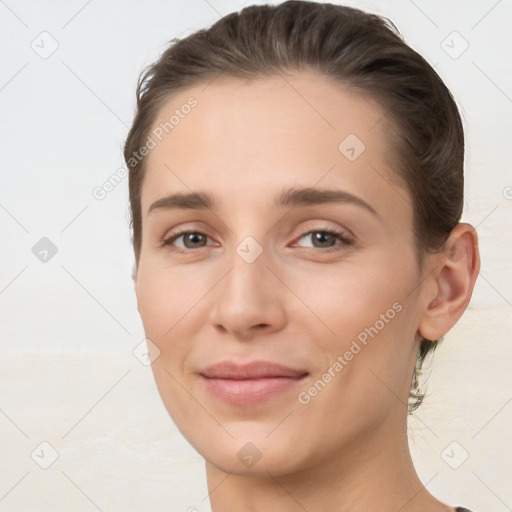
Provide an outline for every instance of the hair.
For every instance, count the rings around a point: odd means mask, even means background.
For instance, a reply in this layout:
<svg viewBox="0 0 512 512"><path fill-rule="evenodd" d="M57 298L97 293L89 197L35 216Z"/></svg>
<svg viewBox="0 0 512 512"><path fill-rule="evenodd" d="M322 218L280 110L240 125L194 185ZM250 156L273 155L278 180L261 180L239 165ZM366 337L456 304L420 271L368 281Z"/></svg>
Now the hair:
<svg viewBox="0 0 512 512"><path fill-rule="evenodd" d="M225 16L207 29L202 29L182 39L173 39L157 61L142 70L137 83L135 116L124 146L124 157L129 169L129 197L131 213L132 242L138 267L142 240L141 194L147 159L137 156L143 146L162 106L174 95L194 85L210 82L219 76L249 80L279 74L283 71L314 71L377 102L383 111L396 172L412 196L414 236L419 265L423 267L426 254L442 250L450 233L461 217L463 206L464 133L460 116L452 95L439 76L426 60L404 42L402 35L389 19L353 8L333 4L290 0L277 5L250 6ZM425 394L419 390L419 378L426 355L434 351L443 338L432 340L421 338L409 396L408 413L412 414L423 401Z"/></svg>

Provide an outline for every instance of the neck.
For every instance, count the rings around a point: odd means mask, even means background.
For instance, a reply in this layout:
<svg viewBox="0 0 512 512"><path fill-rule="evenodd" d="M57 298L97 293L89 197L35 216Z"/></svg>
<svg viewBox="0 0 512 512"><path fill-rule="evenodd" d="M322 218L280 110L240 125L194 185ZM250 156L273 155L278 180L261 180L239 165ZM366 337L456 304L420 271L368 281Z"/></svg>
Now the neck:
<svg viewBox="0 0 512 512"><path fill-rule="evenodd" d="M343 512L366 512L371 509L386 512L454 512L454 508L440 502L427 491L417 475L410 454L407 437L406 418L390 414L387 420L370 434L362 436L323 459L321 465L312 466L292 474L272 474L264 472L263 476L247 476L227 473L210 463L206 462L207 483L213 512L238 512L242 510L250 512L318 512L328 510Z"/></svg>

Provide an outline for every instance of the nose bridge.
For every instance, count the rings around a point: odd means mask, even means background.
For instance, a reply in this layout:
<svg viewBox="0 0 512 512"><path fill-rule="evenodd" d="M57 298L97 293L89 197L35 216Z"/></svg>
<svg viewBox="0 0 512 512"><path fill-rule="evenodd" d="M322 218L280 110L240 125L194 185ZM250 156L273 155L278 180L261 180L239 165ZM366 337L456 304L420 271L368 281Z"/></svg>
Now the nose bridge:
<svg viewBox="0 0 512 512"><path fill-rule="evenodd" d="M268 282L268 276L269 272L267 265L269 264L267 252L262 245L253 236L246 236L240 243L235 246L229 262L231 270L226 277L228 291L235 296L233 298L246 300L250 302L258 302L264 300L263 297L268 291L268 287L271 286Z"/></svg>
<svg viewBox="0 0 512 512"><path fill-rule="evenodd" d="M233 247L233 251L226 262L229 266L229 270L220 283L216 294L211 318L213 323L224 328L237 336L247 336L251 328L255 326L265 326L267 330L277 329L282 325L285 319L284 311L280 296L278 283L272 273L266 266L271 264L268 251L253 236L246 236L243 240Z"/></svg>
<svg viewBox="0 0 512 512"><path fill-rule="evenodd" d="M264 275L269 272L265 265L270 264L269 256L268 239L265 232L266 227L263 222L260 223L262 216L257 213L261 210L255 205L249 205L245 200L238 204L241 215L236 216L236 220L232 222L230 227L231 231L227 246L230 250L227 256L228 263L231 268L229 275L229 280L236 286L245 282L248 284L258 283L265 279Z"/></svg>

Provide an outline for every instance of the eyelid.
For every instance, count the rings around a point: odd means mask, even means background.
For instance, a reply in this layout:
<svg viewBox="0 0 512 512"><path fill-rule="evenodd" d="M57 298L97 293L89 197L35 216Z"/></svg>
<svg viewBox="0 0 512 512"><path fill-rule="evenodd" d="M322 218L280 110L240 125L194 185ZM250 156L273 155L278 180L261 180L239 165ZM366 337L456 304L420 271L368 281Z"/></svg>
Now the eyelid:
<svg viewBox="0 0 512 512"><path fill-rule="evenodd" d="M323 227L317 228L309 228L304 231L296 238L296 242L293 243L293 246L296 246L298 241L305 237L314 233L326 233L338 238L342 242L336 244L333 246L325 248L304 247L304 249L312 250L316 252L322 253L326 253L334 251L340 251L344 247L352 245L355 241L355 237L346 234L345 231L337 228Z"/></svg>
<svg viewBox="0 0 512 512"><path fill-rule="evenodd" d="M314 232L331 232L352 242L354 242L357 238L352 231L344 226L339 225L331 226L327 224L325 220L320 220L318 219L316 220L307 221L298 236L300 238L309 233Z"/></svg>
<svg viewBox="0 0 512 512"><path fill-rule="evenodd" d="M163 242L167 241L171 239L176 238L184 234L191 233L198 233L206 235L209 238L213 238L207 234L210 230L206 224L206 226L200 225L204 222L199 222L199 224L193 225L196 223L192 222L190 228L187 222L184 226L182 222L178 227L175 227L167 230L162 238Z"/></svg>

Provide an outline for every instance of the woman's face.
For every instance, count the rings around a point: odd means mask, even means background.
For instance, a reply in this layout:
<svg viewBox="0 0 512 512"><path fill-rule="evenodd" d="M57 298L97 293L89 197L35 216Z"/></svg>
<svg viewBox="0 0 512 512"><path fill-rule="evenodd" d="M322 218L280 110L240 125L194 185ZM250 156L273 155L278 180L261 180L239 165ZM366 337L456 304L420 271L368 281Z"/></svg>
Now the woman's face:
<svg viewBox="0 0 512 512"><path fill-rule="evenodd" d="M161 351L151 365L162 400L180 431L207 460L224 471L241 474L282 475L338 460L362 460L405 429L408 394L419 341L418 326L425 297L413 241L413 213L409 193L396 177L383 112L377 105L317 75L304 72L284 77L266 77L249 82L223 79L189 88L168 101L152 128L155 147L150 148L141 199L143 234L136 284L137 300L146 335Z"/></svg>

